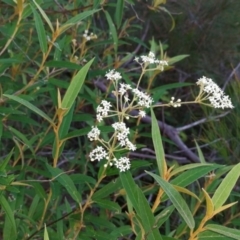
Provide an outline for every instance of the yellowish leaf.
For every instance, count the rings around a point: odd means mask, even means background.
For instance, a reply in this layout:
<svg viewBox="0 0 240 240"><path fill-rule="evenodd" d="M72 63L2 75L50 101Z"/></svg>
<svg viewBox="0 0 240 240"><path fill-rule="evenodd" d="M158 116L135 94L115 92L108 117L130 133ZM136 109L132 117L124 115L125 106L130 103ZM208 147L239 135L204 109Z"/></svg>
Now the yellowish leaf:
<svg viewBox="0 0 240 240"><path fill-rule="evenodd" d="M210 220L214 215L214 206L212 200L207 192L203 189L201 190L203 191L206 201L206 215Z"/></svg>
<svg viewBox="0 0 240 240"><path fill-rule="evenodd" d="M223 206L219 208L214 211L214 215L215 215L223 211L228 208L229 208L239 202L234 202Z"/></svg>
<svg viewBox="0 0 240 240"><path fill-rule="evenodd" d="M200 202L200 199L192 192L185 188L175 185L172 186L179 192L181 192L189 195L195 198Z"/></svg>

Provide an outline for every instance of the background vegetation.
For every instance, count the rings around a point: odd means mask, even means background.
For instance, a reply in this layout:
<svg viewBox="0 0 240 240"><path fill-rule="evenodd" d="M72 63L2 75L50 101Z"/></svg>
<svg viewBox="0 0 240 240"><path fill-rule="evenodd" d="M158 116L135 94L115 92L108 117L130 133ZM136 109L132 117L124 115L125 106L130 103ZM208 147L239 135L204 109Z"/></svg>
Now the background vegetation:
<svg viewBox="0 0 240 240"><path fill-rule="evenodd" d="M0 229L1 239L104 239L216 239L239 239L239 204L223 206L226 200L228 205L239 200L239 186L237 182L239 175L239 152L239 113L240 79L239 60L240 2L231 0L191 0L183 1L167 0L140 1L62 0L55 1L45 0L2 0L0 4L0 204ZM213 78L230 96L235 107L232 111L218 110L197 105L189 105L178 108L160 108L147 113L149 117L139 122L129 120L128 124L138 145L137 151L130 153L131 171L121 174L116 168L109 168L105 174L101 163L89 162L89 153L95 145L86 136L95 122L96 107L103 98L112 101L109 83L104 76L109 69L117 68L127 83L135 84L141 72L139 67L134 60L135 56L147 55L150 51L154 51L158 59L170 61L164 72L154 72L144 77L141 87L151 94L155 102L169 102L172 96L187 101L197 93L195 81L203 75ZM106 136L109 132L108 122L102 126ZM160 125L161 135L157 132Z"/></svg>

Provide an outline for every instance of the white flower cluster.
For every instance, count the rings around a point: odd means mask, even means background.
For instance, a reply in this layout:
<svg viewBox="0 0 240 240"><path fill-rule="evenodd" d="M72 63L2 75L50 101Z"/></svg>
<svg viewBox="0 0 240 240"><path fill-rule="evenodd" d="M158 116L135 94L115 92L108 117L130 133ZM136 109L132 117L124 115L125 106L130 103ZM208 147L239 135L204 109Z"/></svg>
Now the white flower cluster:
<svg viewBox="0 0 240 240"><path fill-rule="evenodd" d="M116 159L116 158L114 159L115 165L120 171L121 172L123 172L130 169L130 162L129 158L125 157L120 157L122 158Z"/></svg>
<svg viewBox="0 0 240 240"><path fill-rule="evenodd" d="M107 117L108 115L108 113L110 110L111 105L112 107L111 103L105 100L102 100L100 104L99 105L96 110L97 110L97 117L96 115L98 122L101 122L103 119L103 117Z"/></svg>
<svg viewBox="0 0 240 240"><path fill-rule="evenodd" d="M109 139L109 141L105 141L104 139L100 138L100 131L95 125L88 134L88 138L92 141L99 141L103 146L98 146L90 152L89 156L91 161L107 160L107 163L104 164L105 167L115 165L122 173L130 168L130 162L129 158L125 157L116 158L115 154L121 150L125 150L136 151L136 146L129 139L130 130L123 121L124 119L128 119L131 117L136 117L129 114L132 110L138 110L139 112L138 117L142 118L146 116L144 108L150 108L153 103L153 99L147 94L143 92L138 89L138 83L136 88L132 88L131 84L121 83L118 81L122 79L122 77L120 73L113 69L109 71L105 75L107 79L111 81L114 88L115 88L113 92L116 97L116 109L112 109L111 103L105 100L101 101L96 110L96 117L98 122L100 122L105 118L114 116L118 116L119 121L112 124L114 131L112 135ZM161 61L156 59L154 53L150 52L148 56L142 56L139 58L134 59L144 67L147 67L148 65L153 63L158 65L155 69L159 68L163 70L164 66L168 65L166 61Z"/></svg>
<svg viewBox="0 0 240 240"><path fill-rule="evenodd" d="M138 99L138 104L141 106L148 108L152 105L153 101L153 99L149 96L146 94L142 92L137 89L133 89L133 93L135 93L135 94Z"/></svg>
<svg viewBox="0 0 240 240"><path fill-rule="evenodd" d="M223 108L221 109L228 108L234 108L230 99L229 96L225 95L223 91L221 90L217 84L212 81L212 79L208 78L207 78L204 76L198 80L196 84L200 86L200 91L204 92L207 94L206 97L214 108Z"/></svg>
<svg viewBox="0 0 240 240"><path fill-rule="evenodd" d="M115 69L111 70L105 75L109 81L110 80L117 81L121 79L122 78L120 73L116 71L114 70Z"/></svg>
<svg viewBox="0 0 240 240"><path fill-rule="evenodd" d="M117 139L120 143L119 145L122 147L127 147L129 150L134 151L136 150L136 146L135 145L131 143L127 136L130 132L129 128L127 128L125 123L121 122L117 122L113 124L112 125L113 129L114 128Z"/></svg>
<svg viewBox="0 0 240 240"><path fill-rule="evenodd" d="M96 127L92 127L92 130L87 134L89 135L87 135L91 142L92 141L97 140L98 139L100 134L100 130Z"/></svg>
<svg viewBox="0 0 240 240"><path fill-rule="evenodd" d="M149 53L146 57L145 55L138 57L134 58L136 59L134 60L140 64L144 63L147 64L157 64L157 68L158 68L162 71L164 70L164 66L168 66L168 62L164 60L160 60L155 58L155 54L153 52L149 52Z"/></svg>
<svg viewBox="0 0 240 240"><path fill-rule="evenodd" d="M91 161L99 160L97 161L99 161L103 159L107 158L108 155L105 149L101 146L97 146L95 149L90 152L89 156Z"/></svg>

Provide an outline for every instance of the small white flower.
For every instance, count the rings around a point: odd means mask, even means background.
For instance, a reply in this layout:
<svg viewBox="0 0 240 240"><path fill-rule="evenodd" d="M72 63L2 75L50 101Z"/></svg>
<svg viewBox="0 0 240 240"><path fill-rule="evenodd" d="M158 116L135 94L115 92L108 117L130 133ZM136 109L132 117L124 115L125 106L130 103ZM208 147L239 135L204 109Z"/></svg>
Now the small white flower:
<svg viewBox="0 0 240 240"><path fill-rule="evenodd" d="M135 146L132 142L131 143L129 139L126 139L125 142L126 145L129 150L134 151L136 150L136 144Z"/></svg>
<svg viewBox="0 0 240 240"><path fill-rule="evenodd" d="M153 99L151 97L137 89L133 89L133 93L135 93L135 94L138 99L138 103L141 107L142 106L149 108L152 105L153 101Z"/></svg>
<svg viewBox="0 0 240 240"><path fill-rule="evenodd" d="M106 73L105 77L106 76L108 80L118 81L119 80L122 78L120 73L116 71L114 69L112 70L107 73Z"/></svg>
<svg viewBox="0 0 240 240"><path fill-rule="evenodd" d="M146 116L146 112L142 110L139 111L139 116L142 118Z"/></svg>
<svg viewBox="0 0 240 240"><path fill-rule="evenodd" d="M107 117L108 115L108 113L110 110L111 105L112 107L111 103L105 100L102 100L100 104L99 105L96 110L97 112L97 118L98 122L101 122L103 118L103 117Z"/></svg>
<svg viewBox="0 0 240 240"><path fill-rule="evenodd" d="M90 141L97 140L98 139L100 134L100 130L96 127L92 127L91 131L87 134L89 135L87 135L90 140Z"/></svg>
<svg viewBox="0 0 240 240"><path fill-rule="evenodd" d="M139 57L135 57L134 61L139 62Z"/></svg>
<svg viewBox="0 0 240 240"><path fill-rule="evenodd" d="M101 114L97 114L96 117L98 122L100 122L104 119L103 118Z"/></svg>
<svg viewBox="0 0 240 240"><path fill-rule="evenodd" d="M125 172L125 171L130 169L130 162L129 158L125 157L121 157L120 159L116 159L116 158L114 159L115 165L120 171L121 172Z"/></svg>
<svg viewBox="0 0 240 240"><path fill-rule="evenodd" d="M97 161L99 161L107 157L107 153L105 149L101 146L97 146L95 149L90 152L89 156L91 161L99 160Z"/></svg>
<svg viewBox="0 0 240 240"><path fill-rule="evenodd" d="M119 93L122 95L124 95L127 91L128 90L132 89L130 85L129 84L121 83L120 82L120 86Z"/></svg>
<svg viewBox="0 0 240 240"><path fill-rule="evenodd" d="M127 128L125 123L123 122L117 122L113 124L112 125L112 126L114 129L116 133L118 141L122 141L122 140L126 141L124 140L128 137L127 136L130 132L129 128Z"/></svg>
<svg viewBox="0 0 240 240"><path fill-rule="evenodd" d="M154 59L155 58L155 54L154 53L150 51L148 57L149 55L149 57Z"/></svg>
<svg viewBox="0 0 240 240"><path fill-rule="evenodd" d="M221 109L228 108L234 108L230 99L229 96L225 95L223 91L221 90L217 84L212 81L212 79L208 78L207 78L204 76L198 80L196 84L200 86L200 91L202 91L206 93L206 96L209 101L214 108L223 108Z"/></svg>

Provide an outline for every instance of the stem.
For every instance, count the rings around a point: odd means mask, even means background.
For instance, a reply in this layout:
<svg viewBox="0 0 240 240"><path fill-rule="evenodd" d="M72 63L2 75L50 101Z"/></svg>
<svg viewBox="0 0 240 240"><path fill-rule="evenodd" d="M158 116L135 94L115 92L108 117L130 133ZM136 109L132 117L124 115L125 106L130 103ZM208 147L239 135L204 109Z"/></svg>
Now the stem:
<svg viewBox="0 0 240 240"><path fill-rule="evenodd" d="M39 224L38 229L39 231L42 227L44 218L45 218L46 213L50 200L52 195L52 191L51 188L50 188L48 196L46 202L45 200L45 204L41 219Z"/></svg>
<svg viewBox="0 0 240 240"><path fill-rule="evenodd" d="M79 227L75 234L74 239L76 239L76 238L79 234L81 230L84 226L84 214L86 210L90 205L91 207L92 201L92 199L91 199L96 190L101 182L105 177L106 168L105 167L100 177L99 178L99 179L93 189L91 189L90 194L89 194L85 203L83 207L82 208L80 204L80 212L81 214Z"/></svg>
<svg viewBox="0 0 240 240"><path fill-rule="evenodd" d="M23 9L19 9L18 15L18 19L16 25L16 29L15 27L14 31L11 36L8 40L4 47L0 53L0 56L4 53L7 48L13 40L19 28L22 17Z"/></svg>
<svg viewBox="0 0 240 240"><path fill-rule="evenodd" d="M159 205L161 201L161 198L164 192L161 188L159 190L156 198L152 208L152 212L155 212L156 209Z"/></svg>

